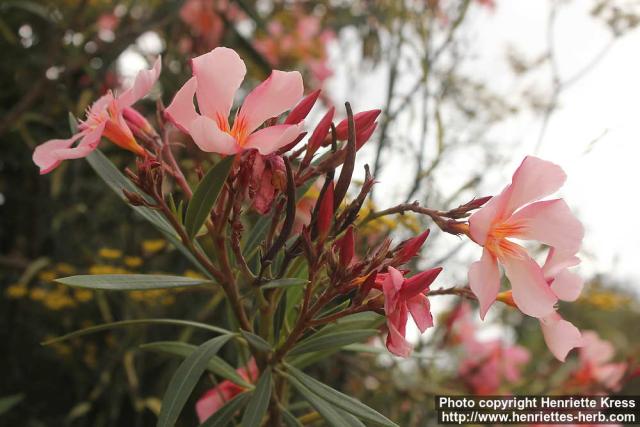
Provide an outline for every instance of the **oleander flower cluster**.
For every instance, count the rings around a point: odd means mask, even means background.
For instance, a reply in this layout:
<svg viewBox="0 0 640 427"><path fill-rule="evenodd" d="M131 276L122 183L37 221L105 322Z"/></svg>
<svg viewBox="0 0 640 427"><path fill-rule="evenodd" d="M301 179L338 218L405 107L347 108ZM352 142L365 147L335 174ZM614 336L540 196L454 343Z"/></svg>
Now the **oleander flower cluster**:
<svg viewBox="0 0 640 427"><path fill-rule="evenodd" d="M382 209L371 208L367 199L376 182L366 166L356 186L356 156L375 131L380 110L353 112L350 106L319 105L320 91L306 89L300 72L275 70L261 83L245 82L248 67L236 51L220 46L191 60L192 74L175 94L168 94L168 107L159 102L156 124L134 106L152 90L162 71L159 57L151 69L141 71L130 88L106 93L89 108L70 138L49 140L36 148L32 158L42 174L50 173L66 160L86 157L99 174L191 261L204 278L129 275L72 276L61 283L105 290L130 290L184 286L217 286L224 292L236 329L228 331L209 324L222 335L204 343L188 354L169 385L160 416L163 425L172 425L186 401L174 391L191 392L196 383L184 384L186 372L203 373L206 366L196 361L212 358L221 347L233 342L251 357L237 369L213 370L226 379L199 399L196 410L202 422L248 407L244 416L278 420L288 416L285 382L311 403L323 417L355 417L395 425L369 408L365 409L348 399L318 396L316 381L300 371L312 354L321 358L385 332L387 350L395 356L410 357L413 344L406 333L411 318L421 333L434 326L430 300L444 294L476 300L483 319L497 300L539 320L546 343L555 357L563 361L570 350L593 340L559 315L556 302L576 300L584 283L572 269L576 266L584 230L563 199L545 199L560 188L567 177L558 165L532 156L526 157L514 173L511 183L494 197L479 197L452 209L435 209L413 202ZM363 235L367 225L394 214L422 215L445 233L465 236L482 248L481 259L469 266L468 285L448 288L438 283L442 268L417 269L418 261L427 257L428 229L399 243L384 235L377 240ZM475 391L497 391L502 380L515 381L530 355L521 347L477 340L464 315L452 324L470 357L459 369ZM119 172L98 149L111 144L130 152L136 166ZM203 153L204 162L196 170L187 169L175 140L178 136ZM597 377L604 371L618 369L597 358L582 356L590 375ZM330 414L318 399L326 399L339 409ZM306 119L314 107L321 118L315 123ZM539 261L534 250L543 247L547 260ZM510 285L503 290L502 269ZM260 389L262 401L253 401Z"/></svg>

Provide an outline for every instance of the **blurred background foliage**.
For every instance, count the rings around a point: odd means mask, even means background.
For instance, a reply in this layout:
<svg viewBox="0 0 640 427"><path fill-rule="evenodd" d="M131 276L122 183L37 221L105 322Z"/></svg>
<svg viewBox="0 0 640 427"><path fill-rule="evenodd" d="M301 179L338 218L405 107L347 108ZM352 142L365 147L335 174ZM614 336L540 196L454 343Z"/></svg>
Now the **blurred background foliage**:
<svg viewBox="0 0 640 427"><path fill-rule="evenodd" d="M211 289L113 294L64 288L52 282L56 278L80 273L157 272L197 275L180 255L110 192L83 160L65 162L53 173L42 178L30 159L34 147L45 140L68 135L68 112L78 116L103 92L120 87L131 75L130 67L162 54L164 68L159 91L141 104L141 111L152 112L154 101L167 103L189 74L188 59L220 45L234 47L247 61L251 79L263 79L273 67L303 71L307 89L314 89L355 62L356 71L351 77L385 68L386 105L371 106L384 109L379 128L368 147L374 171L381 172L389 145L396 144L415 171L415 179L407 186L406 200L419 199L442 208L473 198L484 168L500 164L502 155L495 152L483 136L491 124L527 107L544 117L552 114L555 99L541 100L539 94L525 93L522 102L514 106L492 93L484 84L457 71L468 50L456 36L467 26L469 8L499 8L492 0L341 0L300 1L268 0L129 0L1 0L0 5L0 173L0 360L3 367L0 388L1 425L35 426L153 426L164 389L177 361L139 350L138 345L144 341L178 338L189 341L196 332L166 326L120 329L43 347L40 342L76 329L114 320L159 317L185 318L225 325L227 317L221 294ZM417 356L403 363L386 355L344 352L313 367L313 374L359 398L404 426L434 424L433 394L473 392L459 375L460 348L443 338L447 333L446 313L441 315L439 324L416 349ZM616 360L628 360L633 368L639 352L639 309L637 296L605 277L593 277L579 301L563 308L567 318L583 329L593 329L617 347ZM527 347L533 356L523 369L522 380L495 391L529 394L558 390L578 364L574 357L565 366L554 360L544 345L536 322L505 308L491 322L503 325L497 335ZM638 25L638 12L620 2L600 0L592 11L593 19L604 21L616 38ZM428 226L406 217L369 223L363 248L393 233L403 236ZM477 158L477 168L458 175L455 188L435 185L442 166L462 150ZM522 76L554 58L526 62L515 52L509 52L515 73ZM105 144L102 148L121 169L132 162L130 154ZM628 372L622 393L640 394L638 379ZM204 155L186 144L182 158L197 166ZM346 40L357 41L356 59L340 54ZM428 264L443 264L459 247L453 246ZM398 132L409 125L420 130L416 139ZM187 414L184 425L196 425L195 414ZM331 90L322 94L325 105L331 104ZM556 82L555 94L564 88ZM399 84L412 90L398 91Z"/></svg>

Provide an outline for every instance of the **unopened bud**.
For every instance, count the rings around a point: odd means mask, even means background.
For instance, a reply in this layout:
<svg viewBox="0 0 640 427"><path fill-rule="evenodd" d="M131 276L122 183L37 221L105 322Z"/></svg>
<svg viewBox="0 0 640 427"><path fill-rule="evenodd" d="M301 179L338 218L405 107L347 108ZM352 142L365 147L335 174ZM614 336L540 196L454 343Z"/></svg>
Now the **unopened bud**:
<svg viewBox="0 0 640 427"><path fill-rule="evenodd" d="M290 112L284 122L284 124L296 124L300 122L305 119L317 100L321 91L319 90L314 91L302 99Z"/></svg>
<svg viewBox="0 0 640 427"><path fill-rule="evenodd" d="M325 240L331 228L334 214L334 185L332 181L327 188L320 202L316 227L317 227L318 236L321 241Z"/></svg>
<svg viewBox="0 0 640 427"><path fill-rule="evenodd" d="M338 251L339 255L339 262L341 267L345 268L349 266L353 258L355 251L355 235L353 226L350 226L345 233L340 239L336 241L335 246Z"/></svg>
<svg viewBox="0 0 640 427"><path fill-rule="evenodd" d="M375 122L381 111L382 110L377 109L373 110L370 110L358 113L353 116L356 131L356 135L369 129ZM336 136L338 140L346 140L348 137L348 119L343 119L336 127Z"/></svg>

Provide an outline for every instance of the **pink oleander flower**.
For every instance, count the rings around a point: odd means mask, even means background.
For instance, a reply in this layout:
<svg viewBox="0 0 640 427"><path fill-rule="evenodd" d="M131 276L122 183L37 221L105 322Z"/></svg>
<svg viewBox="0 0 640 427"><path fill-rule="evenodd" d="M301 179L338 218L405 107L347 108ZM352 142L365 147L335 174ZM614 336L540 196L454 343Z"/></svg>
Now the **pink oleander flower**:
<svg viewBox="0 0 640 427"><path fill-rule="evenodd" d="M387 338L386 345L389 351L397 356L408 357L413 347L406 339L406 328L409 312L422 333L433 324L429 301L426 295L431 284L443 268L435 268L417 274L409 278L405 278L403 273L392 267L388 267L388 273L379 274L376 281L381 281L381 285L384 296L384 308L389 332Z"/></svg>
<svg viewBox="0 0 640 427"><path fill-rule="evenodd" d="M250 92L245 98L231 125L228 120L233 103L234 96L243 81L246 71L244 61L231 49L221 47L213 50L192 60L193 76L177 93L165 113L172 122L183 131L189 134L201 150L226 155L234 154L249 149L255 149L264 155L270 154L293 141L302 132L302 123L273 125L257 130L268 119L278 116L291 108L302 98L303 92L302 76L297 71L289 72L274 70L270 77ZM193 99L194 95L197 99L199 114L196 110Z"/></svg>
<svg viewBox="0 0 640 427"><path fill-rule="evenodd" d="M584 282L580 276L567 269L580 263L580 259L570 252L561 252L551 248L542 269L544 276L552 291L561 301L575 301L579 296L582 290ZM583 341L582 334L573 324L563 319L557 312L553 312L539 319L544 338L548 347L557 359L564 362L569 351L582 345Z"/></svg>
<svg viewBox="0 0 640 427"><path fill-rule="evenodd" d="M590 386L603 387L611 392L619 391L621 387L621 381L627 369L627 363L623 362L615 363L611 361L615 354L615 349L611 343L600 338L595 331L585 331L583 334L583 344L579 351L580 368L573 374L573 382L580 387L586 387Z"/></svg>
<svg viewBox="0 0 640 427"><path fill-rule="evenodd" d="M579 264L580 260L574 254L558 252L551 248L542 269L545 279L553 292L559 300L568 301L576 301L583 287L583 281L580 276L567 269ZM544 339L548 348L557 359L564 362L570 350L582 346L583 340L580 331L571 323L563 319L556 310L549 314L538 319L540 324ZM513 300L512 291L507 291L499 294L497 299L512 306L517 307Z"/></svg>
<svg viewBox="0 0 640 427"><path fill-rule="evenodd" d="M459 368L459 374L475 395L489 395L498 393L502 385L513 383L521 379L521 369L530 359L530 352L525 348L518 345L506 345L500 339L488 341L475 341L474 345L470 345L464 348L465 352L465 357L462 361Z"/></svg>
<svg viewBox="0 0 640 427"><path fill-rule="evenodd" d="M509 345L498 339L487 341L482 341L477 338L477 329L471 317L471 307L464 301L456 310L450 319L451 333L455 343L459 343L463 351L463 356L458 369L459 374L473 393L479 395L496 394L504 383L512 383L521 380L521 369L530 359L530 354L526 348L518 345Z"/></svg>
<svg viewBox="0 0 640 427"><path fill-rule="evenodd" d="M246 389L228 380L226 380L204 393L196 403L196 411L201 424L215 413L227 402L239 394L245 391ZM252 358L246 367L239 368L235 371L246 381L253 382L258 379L259 373L255 360Z"/></svg>
<svg viewBox="0 0 640 427"><path fill-rule="evenodd" d="M540 318L552 314L558 298L548 284L542 269L531 257L525 248L511 239L532 240L545 244L560 252L575 254L579 248L584 234L583 228L562 199L539 201L540 199L557 191L565 181L566 175L558 165L528 155L514 173L511 184L470 217L469 230L471 238L484 248L481 260L472 264L469 271L469 283L480 304L480 314L482 319L497 297L500 286L500 264L511 282L514 302L523 313Z"/></svg>
<svg viewBox="0 0 640 427"><path fill-rule="evenodd" d="M33 154L33 162L40 167L40 173L45 174L56 168L63 160L82 158L87 156L98 147L101 137L104 137L115 144L140 156L146 155L145 149L138 144L128 124L126 117L132 117L136 115L131 106L146 95L147 95L159 77L161 70L161 59L158 57L152 69L140 71L136 77L133 86L118 95L109 92L98 99L87 111L86 119L79 124L78 132L68 139L56 139L47 141L36 148ZM78 144L74 145L79 140Z"/></svg>

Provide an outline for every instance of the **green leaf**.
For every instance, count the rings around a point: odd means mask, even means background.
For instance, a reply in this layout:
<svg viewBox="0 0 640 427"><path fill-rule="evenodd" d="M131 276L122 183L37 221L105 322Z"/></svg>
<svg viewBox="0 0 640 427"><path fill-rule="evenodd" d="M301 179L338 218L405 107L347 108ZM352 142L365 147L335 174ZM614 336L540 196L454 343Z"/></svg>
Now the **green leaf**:
<svg viewBox="0 0 640 427"><path fill-rule="evenodd" d="M378 331L374 329L361 329L357 330L339 331L321 334L315 334L310 337L299 342L289 353L290 356L293 356L305 353L328 350L334 348L339 348L365 339L378 333Z"/></svg>
<svg viewBox="0 0 640 427"><path fill-rule="evenodd" d="M337 411L342 415L346 422L346 427L366 427L364 423L354 416L347 412L336 408Z"/></svg>
<svg viewBox="0 0 640 427"><path fill-rule="evenodd" d="M342 415L330 404L321 398L310 390L294 377L288 376L289 381L297 391L301 394L304 399L308 401L315 410L326 420L328 424L334 427L344 427L349 424Z"/></svg>
<svg viewBox="0 0 640 427"><path fill-rule="evenodd" d="M361 402L332 388L297 369L292 366L288 365L287 370L290 374L293 377L314 393L326 401L362 419L381 425L391 427L397 427L397 424L388 419L371 408L365 405Z"/></svg>
<svg viewBox="0 0 640 427"><path fill-rule="evenodd" d="M200 346L184 360L175 372L171 379L166 392L163 398L157 425L159 427L173 427L190 395L206 368L209 361L231 337L231 335L222 335L206 342Z"/></svg>
<svg viewBox="0 0 640 427"><path fill-rule="evenodd" d="M7 396L0 398L0 415L4 414L10 410L24 399L24 394L15 394Z"/></svg>
<svg viewBox="0 0 640 427"><path fill-rule="evenodd" d="M263 240L271 222L271 218L269 215L265 215L258 218L251 228L251 232L248 234L243 247L243 254L249 263L251 262L258 252L259 243Z"/></svg>
<svg viewBox="0 0 640 427"><path fill-rule="evenodd" d="M54 280L62 284L75 287L103 290L120 290L124 291L141 290L161 289L181 287L194 286L205 284L211 284L212 282L208 280L177 276L161 275L131 274L106 274L102 275L78 275Z"/></svg>
<svg viewBox="0 0 640 427"><path fill-rule="evenodd" d="M371 312L363 312L346 316L333 323L326 326L319 330L314 336L318 336L339 331L343 331L361 329L374 329L381 325L385 318L377 313Z"/></svg>
<svg viewBox="0 0 640 427"><path fill-rule="evenodd" d="M193 195L188 205L185 217L185 229L189 237L193 239L196 234L204 224L212 209L224 184L234 162L235 156L227 156L210 169L200 182Z"/></svg>
<svg viewBox="0 0 640 427"><path fill-rule="evenodd" d="M288 427L303 427L303 425L292 413L285 409L282 409L282 418L284 422L284 424Z"/></svg>
<svg viewBox="0 0 640 427"><path fill-rule="evenodd" d="M266 283L266 284L260 287L263 289L284 288L288 287L305 285L309 283L308 279L296 278L284 278L280 279L276 279Z"/></svg>
<svg viewBox="0 0 640 427"><path fill-rule="evenodd" d="M262 352L269 352L273 350L272 346L265 340L262 337L241 329L240 331L249 344L258 350Z"/></svg>
<svg viewBox="0 0 640 427"><path fill-rule="evenodd" d="M183 342L177 341L160 341L140 345L140 349L166 354L173 355L185 358L192 354L197 348L197 346ZM234 368L223 359L217 356L213 356L209 361L206 369L211 372L235 383L245 388L252 389L253 385L248 382L239 375Z"/></svg>
<svg viewBox="0 0 640 427"><path fill-rule="evenodd" d="M123 175L103 153L98 150L95 150L85 158L97 174L116 194L120 199L126 202L123 192L125 190L138 194L146 200L151 202L150 198L142 192L128 179ZM133 210L156 227L171 244L180 250L183 255L206 276L211 278L210 273L205 269L182 243L171 225L158 211L150 209L144 206L131 206Z"/></svg>
<svg viewBox="0 0 640 427"><path fill-rule="evenodd" d="M251 399L248 404L241 421L241 426L246 427L260 427L262 419L264 416L267 410L271 396L272 388L272 374L270 366L262 374L256 385L255 389L252 393Z"/></svg>
<svg viewBox="0 0 640 427"><path fill-rule="evenodd" d="M48 345L73 338L90 334L106 330L135 325L148 324L163 324L180 326L193 327L204 329L221 334L231 334L231 332L222 328L206 324L197 322L178 319L153 318L151 319L142 319L118 321L114 322L97 325L82 329L42 342L41 345Z"/></svg>
<svg viewBox="0 0 640 427"><path fill-rule="evenodd" d="M78 131L78 121L74 115L70 112L68 112L68 118L70 130L72 134L76 134Z"/></svg>
<svg viewBox="0 0 640 427"><path fill-rule="evenodd" d="M251 392L246 392L238 395L227 402L217 411L202 423L199 427L225 427L230 423L237 412L246 406L251 396Z"/></svg>

